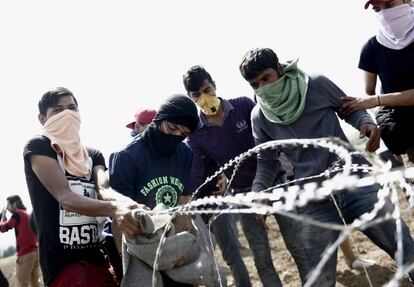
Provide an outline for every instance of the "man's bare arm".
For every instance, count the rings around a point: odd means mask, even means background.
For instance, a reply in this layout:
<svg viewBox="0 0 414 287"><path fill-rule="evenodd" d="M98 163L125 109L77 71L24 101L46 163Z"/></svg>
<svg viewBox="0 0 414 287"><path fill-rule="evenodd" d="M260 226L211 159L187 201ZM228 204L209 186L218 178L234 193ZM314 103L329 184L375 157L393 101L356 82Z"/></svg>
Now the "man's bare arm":
<svg viewBox="0 0 414 287"><path fill-rule="evenodd" d="M133 219L130 210L134 207L115 201L107 201L92 199L77 194L71 191L67 180L63 172L56 159L41 155L32 155L30 158L31 165L34 172L40 181L65 210L89 216L97 217L98 216L110 216L115 218L121 230L131 236L138 234L139 230L134 220Z"/></svg>

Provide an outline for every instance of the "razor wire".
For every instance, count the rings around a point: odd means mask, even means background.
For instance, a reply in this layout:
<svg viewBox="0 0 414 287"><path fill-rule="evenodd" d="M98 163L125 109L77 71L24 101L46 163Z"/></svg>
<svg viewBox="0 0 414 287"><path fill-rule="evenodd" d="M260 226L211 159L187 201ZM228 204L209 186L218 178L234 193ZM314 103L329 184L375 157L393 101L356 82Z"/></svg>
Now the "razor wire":
<svg viewBox="0 0 414 287"><path fill-rule="evenodd" d="M384 162L377 155L355 151L351 145L336 138L320 138L316 139L291 139L270 141L257 146L236 157L225 164L205 180L196 190L188 203L165 210L158 211L159 214L172 214L159 243L153 268L153 286L155 286L155 272L158 268L157 262L160 255L160 250L172 221L176 214L188 215L205 214L214 214L208 225L210 231L211 224L220 214L227 213L231 214L239 213L268 215L273 214L283 215L307 224L339 231L340 235L335 242L331 244L323 254L319 264L310 272L304 287L312 286L326 263L342 242L351 235L354 230L363 230L388 220L394 220L396 224L397 250L395 258L398 267L393 278L384 286L391 287L397 286L406 273L414 269L414 264L406 265L402 264L403 252L402 247L401 214L409 211L414 205L414 192L411 185L406 181L414 179L414 168L408 169L396 169L392 170L390 162ZM288 147L305 148L322 148L339 157L328 169L317 175L297 179L272 186L262 191L234 194L229 193L230 186L241 164L248 158L270 149L276 151ZM377 184L381 187L378 191L378 200L371 211L365 213L348 225L346 224L339 208L337 207L344 224L320 222L305 216L290 212L296 208L304 207L311 201L327 199L344 190L350 190L355 192L359 188L373 185ZM201 188L220 174L233 167L224 196L211 196L200 198L196 198ZM403 190L408 201L408 209L400 211L397 193L397 189ZM377 214L383 209L388 200L394 206L392 214L386 212L382 217ZM353 156L360 156L368 160L369 164L354 164L352 160ZM357 170L367 175L362 177L351 174ZM220 276L219 267L215 257L216 270ZM369 275L365 270L367 280L371 286ZM263 204L264 201L273 203L271 205ZM213 243L210 236L210 244L214 250ZM143 211L142 213L152 213L152 211Z"/></svg>

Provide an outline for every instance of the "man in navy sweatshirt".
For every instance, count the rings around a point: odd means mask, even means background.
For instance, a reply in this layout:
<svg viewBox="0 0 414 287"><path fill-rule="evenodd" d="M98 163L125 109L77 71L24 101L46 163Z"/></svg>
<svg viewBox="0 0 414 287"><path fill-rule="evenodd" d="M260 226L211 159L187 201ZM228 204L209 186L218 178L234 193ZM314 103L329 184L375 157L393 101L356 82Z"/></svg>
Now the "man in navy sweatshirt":
<svg viewBox="0 0 414 287"><path fill-rule="evenodd" d="M174 207L180 204L186 204L193 191L191 176L192 153L190 149L183 141L189 133L195 130L198 125L197 109L194 103L184 95L172 95L160 106L156 116L143 133L135 137L132 142L120 151L112 154L109 163L109 170L110 184L113 189L141 204L153 209L156 205L161 203L168 207ZM190 285L174 281L162 272L164 286L188 286ZM125 268L125 275L133 266L128 264ZM176 230L182 230L181 226L177 226L175 221Z"/></svg>

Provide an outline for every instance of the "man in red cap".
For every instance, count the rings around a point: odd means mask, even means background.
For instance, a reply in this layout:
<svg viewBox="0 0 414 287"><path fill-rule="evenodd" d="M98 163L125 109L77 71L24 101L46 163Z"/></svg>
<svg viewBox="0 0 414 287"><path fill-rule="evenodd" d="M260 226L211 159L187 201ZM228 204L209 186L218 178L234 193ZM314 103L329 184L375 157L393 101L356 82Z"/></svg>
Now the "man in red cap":
<svg viewBox="0 0 414 287"><path fill-rule="evenodd" d="M120 255L122 243L122 235L117 228L118 227L113 227L111 218L107 218L104 228L103 232L104 240L103 242L109 257L110 262L113 267L116 274L117 279L121 281L123 277L122 263ZM136 136L142 133L150 123L151 123L157 112L156 110L150 109L138 109L134 116L135 120L131 122L126 125L127 128L131 129L130 135L134 138Z"/></svg>
<svg viewBox="0 0 414 287"><path fill-rule="evenodd" d="M139 109L135 114L135 121L132 122L126 125L126 127L132 129L131 134L132 138L144 131L149 123L151 123L156 114L156 110L150 109Z"/></svg>
<svg viewBox="0 0 414 287"><path fill-rule="evenodd" d="M374 7L374 5L386 4L390 2L392 2L395 0L370 0L368 1L367 1L365 5L365 9L367 9L371 3Z"/></svg>

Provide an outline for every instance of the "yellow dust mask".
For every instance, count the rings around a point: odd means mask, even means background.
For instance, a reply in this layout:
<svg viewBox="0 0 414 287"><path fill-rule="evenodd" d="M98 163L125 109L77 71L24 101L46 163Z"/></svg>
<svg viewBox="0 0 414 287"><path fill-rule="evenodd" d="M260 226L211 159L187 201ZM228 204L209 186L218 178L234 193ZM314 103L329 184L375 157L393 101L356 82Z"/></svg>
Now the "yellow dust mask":
<svg viewBox="0 0 414 287"><path fill-rule="evenodd" d="M199 98L196 103L201 109L203 114L209 116L217 114L220 104L220 100L218 97L209 95L207 94L202 94Z"/></svg>

